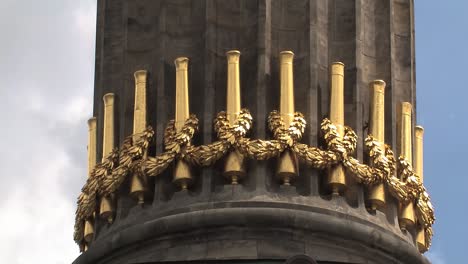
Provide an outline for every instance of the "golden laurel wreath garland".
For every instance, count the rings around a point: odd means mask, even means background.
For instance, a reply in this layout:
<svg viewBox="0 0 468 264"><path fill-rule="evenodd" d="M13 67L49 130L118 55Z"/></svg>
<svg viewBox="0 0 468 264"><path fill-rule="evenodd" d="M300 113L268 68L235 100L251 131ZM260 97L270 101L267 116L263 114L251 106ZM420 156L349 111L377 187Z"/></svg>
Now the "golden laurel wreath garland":
<svg viewBox="0 0 468 264"><path fill-rule="evenodd" d="M153 157L145 155L154 135L154 130L150 127L138 135L131 135L125 140L121 149L112 151L103 161L95 167L83 188L78 200L75 223L74 239L78 244L82 244L83 238L84 222L92 217L95 211L98 196L103 197L114 195L127 176L136 172L141 178L145 175L154 177L160 174L176 159L182 159L195 166L211 166L231 150L236 149L244 156L257 160L264 160L279 156L286 149L292 150L298 158L311 167L318 169L325 169L340 162L357 181L369 186L378 183L384 182L388 186L389 192L401 202L415 201L416 205L418 218L425 229L427 246L430 247L433 233L432 226L435 220L434 210L427 192L423 185L419 182L418 178L409 162L404 157L400 157L396 160L390 146L381 144L370 135L364 140L372 166L367 165L352 157L357 145L357 134L349 127L345 127L343 137L339 134L336 126L329 119L324 119L320 126L326 144L325 149L314 147L299 143L306 126L306 122L302 113L296 112L290 125L287 128L279 112L275 111L271 112L268 118L268 125L274 139L268 140L246 138L246 134L251 129L253 119L247 109L242 109L233 125L229 123L226 112L219 112L214 122L214 127L219 140L207 145L193 146L189 144L198 129L198 120L194 114L189 117L180 131L176 132L174 119L170 121L165 130L164 137L165 152ZM398 164L400 179L394 176Z"/></svg>

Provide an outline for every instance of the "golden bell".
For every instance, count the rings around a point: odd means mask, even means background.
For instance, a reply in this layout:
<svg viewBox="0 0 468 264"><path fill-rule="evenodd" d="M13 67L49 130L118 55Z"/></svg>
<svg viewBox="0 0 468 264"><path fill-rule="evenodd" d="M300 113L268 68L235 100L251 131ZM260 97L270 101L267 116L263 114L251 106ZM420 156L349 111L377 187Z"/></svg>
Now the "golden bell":
<svg viewBox="0 0 468 264"><path fill-rule="evenodd" d="M414 206L413 202L410 202L406 204L401 203L400 206L400 212L399 221L400 227L402 230L406 230L409 228L413 227L415 224L415 215Z"/></svg>
<svg viewBox="0 0 468 264"><path fill-rule="evenodd" d="M245 177L245 170L244 161L243 163L244 157L236 150L234 150L227 155L225 163L225 167L223 175L228 178L231 179L231 184L235 185L238 184L239 180L240 180Z"/></svg>
<svg viewBox="0 0 468 264"><path fill-rule="evenodd" d="M386 200L386 195L385 197L386 190L385 185L382 183L377 183L369 188L369 194L368 199L371 205L371 210L375 212L377 210L381 210L385 208Z"/></svg>
<svg viewBox="0 0 468 264"><path fill-rule="evenodd" d="M294 153L287 149L282 153L281 154L279 158L279 163L277 172L277 176L281 181L283 185L291 185L291 181L297 176L297 158Z"/></svg>
<svg viewBox="0 0 468 264"><path fill-rule="evenodd" d="M178 160L175 166L173 183L180 187L181 190L186 190L193 182L193 178L192 178L189 164L186 161L182 160Z"/></svg>
<svg viewBox="0 0 468 264"><path fill-rule="evenodd" d="M91 242L94 236L94 223L93 225L92 220L87 220L85 221L84 232L84 240L89 243L90 242Z"/></svg>
<svg viewBox="0 0 468 264"><path fill-rule="evenodd" d="M100 215L101 219L104 219L111 223L113 222L113 211L114 213L112 199L111 197L102 197L100 205Z"/></svg>
<svg viewBox="0 0 468 264"><path fill-rule="evenodd" d="M146 186L145 180L140 177L136 174L134 174L131 179L130 191L130 195L139 202L137 203L140 204L144 204L144 195L146 190L145 186Z"/></svg>
<svg viewBox="0 0 468 264"><path fill-rule="evenodd" d="M425 230L423 227L419 227L417 233L416 240L419 251L422 253L426 252L428 249L426 245Z"/></svg>

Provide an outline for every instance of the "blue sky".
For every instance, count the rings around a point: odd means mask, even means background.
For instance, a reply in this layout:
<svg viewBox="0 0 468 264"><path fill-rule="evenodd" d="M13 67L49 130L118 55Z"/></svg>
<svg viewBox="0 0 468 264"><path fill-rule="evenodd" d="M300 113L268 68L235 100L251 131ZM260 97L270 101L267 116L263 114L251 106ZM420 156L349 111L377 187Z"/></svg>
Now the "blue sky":
<svg viewBox="0 0 468 264"><path fill-rule="evenodd" d="M76 197L86 177L86 153L87 131L86 120L91 116L93 95L95 22L96 5L95 0L0 0L0 24L3 30L0 45L0 119L2 126L0 130L0 173L2 180L0 187L0 225L2 229L0 239L0 263L24 264L37 263L57 264L70 263L78 254L77 248L72 239L72 231ZM468 0L416 0L416 7L417 117L419 124L425 126L425 183L432 197L436 210L435 236L431 250L426 254L435 264L462 263L467 249L468 230L465 226L468 216L468 178L465 171L468 143L462 135L468 128L468 87L466 83L468 55Z"/></svg>
<svg viewBox="0 0 468 264"><path fill-rule="evenodd" d="M466 170L468 142L462 136L468 129L468 85L466 80L467 74L468 50L468 1L462 0L445 1L429 0L418 0L415 7L416 37L417 119L419 124L425 126L425 165L424 169L425 179L425 184L429 190L436 208L436 214L435 235L432 248L429 254L433 259L435 263L462 263L461 260L465 259L468 248L468 229L466 225L468 217L468 197L467 193L468 179Z"/></svg>

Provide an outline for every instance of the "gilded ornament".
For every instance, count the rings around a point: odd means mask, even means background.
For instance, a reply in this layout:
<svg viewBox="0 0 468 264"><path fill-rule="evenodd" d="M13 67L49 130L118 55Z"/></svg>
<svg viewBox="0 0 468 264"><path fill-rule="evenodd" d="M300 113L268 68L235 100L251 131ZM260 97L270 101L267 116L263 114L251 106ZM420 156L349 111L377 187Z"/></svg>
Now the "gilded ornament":
<svg viewBox="0 0 468 264"><path fill-rule="evenodd" d="M234 118L230 118L227 112L219 112L214 122L214 128L217 134L217 140L209 144L197 146L191 145L191 141L198 129L198 120L195 115L188 115L188 108L179 110L176 119L169 122L164 132L164 152L153 156L147 156L149 147L153 142L154 132L151 127L127 137L119 150L106 145L107 153L100 164L89 167L89 176L77 201L74 238L83 250L87 247L84 236L85 221L91 218L96 212L98 197L113 197L124 181L131 175L141 178L158 176L175 161L197 166L211 166L229 153L236 151L244 157L260 160L280 157L284 153L289 152L314 169L344 168L359 182L369 187L383 183L391 195L398 199L403 204L414 204L415 214L424 236L425 246L429 249L433 233L432 226L435 220L434 211L429 195L422 183L421 164L415 163L416 171L411 165L411 153L407 153L412 145L405 141L402 147L402 154L397 160L390 146L383 144L382 139L370 135L364 140L370 163L365 165L352 156L357 146L357 135L350 127L346 127L342 121L339 107L341 99L337 97L334 105L336 111L331 119L324 119L321 125L321 132L325 143L323 148L311 146L300 143L306 124L304 116L298 112L285 115L277 111L272 111L268 117L268 127L274 139L269 140L248 138L247 134L253 123L252 117L247 109L240 109ZM333 72L337 87L341 89L342 76L337 72ZM104 140L108 145L114 139L110 133ZM407 134L412 126L405 124L403 134ZM107 106L111 105L113 96L107 95ZM401 109L407 112L411 110L407 104ZM105 126L105 131L110 131L112 126ZM188 102L183 95L181 101ZM182 112L186 117L181 121ZM113 119L108 113L107 119ZM334 65L340 70L341 65Z"/></svg>

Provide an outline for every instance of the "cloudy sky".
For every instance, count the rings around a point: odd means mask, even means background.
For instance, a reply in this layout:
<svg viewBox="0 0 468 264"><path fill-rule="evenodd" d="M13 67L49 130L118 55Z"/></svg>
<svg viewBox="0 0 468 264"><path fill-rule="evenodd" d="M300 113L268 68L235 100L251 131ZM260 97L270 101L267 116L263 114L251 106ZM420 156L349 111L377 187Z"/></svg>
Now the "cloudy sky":
<svg viewBox="0 0 468 264"><path fill-rule="evenodd" d="M86 153L87 131L86 120L91 116L93 94L95 19L96 7L95 0L0 0L0 26L2 30L0 45L0 114L1 118L0 141L3 150L0 153L0 198L0 263L22 264L39 263L48 263L55 264L70 263L79 254L72 238L75 204L75 200L86 177Z"/></svg>
<svg viewBox="0 0 468 264"><path fill-rule="evenodd" d="M0 263L23 264L35 263L54 264L70 263L78 254L78 250L72 239L75 204L75 200L86 177L86 153L87 131L86 120L91 116L94 69L94 45L96 4L94 0L0 0L0 24L2 31L0 46L0 145L3 149L0 153L0 229ZM437 211L436 233L431 251L426 254L435 264L459 263L466 256L468 232L467 224L468 204L466 162L468 143L463 135L468 129L468 86L466 82L468 27L468 0L441 1L437 0L416 0L416 29L418 120L425 128L425 179Z"/></svg>

